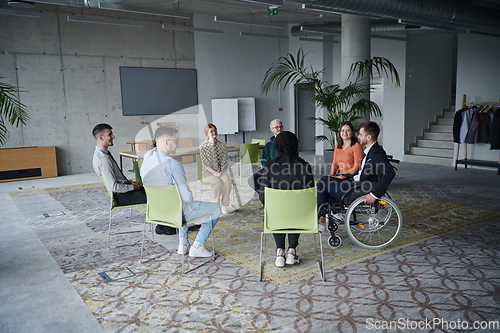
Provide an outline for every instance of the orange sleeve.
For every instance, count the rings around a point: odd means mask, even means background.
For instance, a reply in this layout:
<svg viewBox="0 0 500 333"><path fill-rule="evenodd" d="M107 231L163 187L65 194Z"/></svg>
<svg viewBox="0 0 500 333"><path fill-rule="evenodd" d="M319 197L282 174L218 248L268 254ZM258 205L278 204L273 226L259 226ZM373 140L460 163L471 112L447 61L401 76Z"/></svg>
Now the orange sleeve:
<svg viewBox="0 0 500 333"><path fill-rule="evenodd" d="M337 157L338 157L337 150L339 148L335 147L334 151L334 155L330 172L330 176L333 177L335 174L338 168L338 164Z"/></svg>
<svg viewBox="0 0 500 333"><path fill-rule="evenodd" d="M360 143L358 141L353 147L352 145L353 155L353 164L351 168L349 169L347 173L353 174L357 173L358 170L361 164L362 160L364 156L364 152L362 147Z"/></svg>

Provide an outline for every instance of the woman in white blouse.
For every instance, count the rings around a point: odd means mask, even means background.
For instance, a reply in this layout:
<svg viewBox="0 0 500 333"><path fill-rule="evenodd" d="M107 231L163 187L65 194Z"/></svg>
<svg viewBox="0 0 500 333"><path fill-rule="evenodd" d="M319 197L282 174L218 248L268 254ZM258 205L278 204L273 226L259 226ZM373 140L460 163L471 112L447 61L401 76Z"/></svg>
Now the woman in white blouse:
<svg viewBox="0 0 500 333"><path fill-rule="evenodd" d="M229 201L232 182L227 173L228 163L228 155L225 143L218 141L216 136L218 135L216 126L212 124L207 124L204 129L207 140L200 144L200 153L203 171L202 176L203 181L209 182L212 187L214 195L214 201L221 205L221 210L223 214L228 212Z"/></svg>

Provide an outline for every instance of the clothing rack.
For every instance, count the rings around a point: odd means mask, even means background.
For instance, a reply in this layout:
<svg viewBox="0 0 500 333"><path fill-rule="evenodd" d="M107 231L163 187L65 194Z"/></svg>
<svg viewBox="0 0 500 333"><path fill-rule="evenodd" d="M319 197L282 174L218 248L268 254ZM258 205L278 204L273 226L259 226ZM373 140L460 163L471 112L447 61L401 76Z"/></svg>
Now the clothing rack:
<svg viewBox="0 0 500 333"><path fill-rule="evenodd" d="M468 143L464 142L464 154L465 158L460 160L458 159L459 155L460 142L457 143L457 149L455 163L455 170L457 170L458 164L464 164L467 170L467 165L472 165L489 167L493 167L497 168L497 175L500 175L500 155L498 162L494 161L481 160L467 159L467 144ZM465 108L470 105L496 105L500 104L500 102L466 102L466 94L463 94L462 98L462 102L461 109Z"/></svg>

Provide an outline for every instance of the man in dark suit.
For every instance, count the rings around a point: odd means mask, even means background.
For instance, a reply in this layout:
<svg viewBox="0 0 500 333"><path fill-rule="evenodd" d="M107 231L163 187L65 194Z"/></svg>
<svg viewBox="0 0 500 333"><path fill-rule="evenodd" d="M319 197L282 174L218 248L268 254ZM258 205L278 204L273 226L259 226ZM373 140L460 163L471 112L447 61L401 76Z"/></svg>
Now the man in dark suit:
<svg viewBox="0 0 500 333"><path fill-rule="evenodd" d="M358 138L360 143L365 146L364 154L365 154L358 172L352 179L356 182L361 182L363 188L368 188L369 192L364 198L365 203L372 203L384 195L388 187L395 175L394 169L388 160L385 151L377 142L380 129L378 125L374 122L364 122L360 127ZM353 183L351 180L346 180L325 176L320 179L317 185L317 199L318 207L329 200L329 196L339 199L351 190ZM325 217L321 216L319 219L320 225L324 225Z"/></svg>

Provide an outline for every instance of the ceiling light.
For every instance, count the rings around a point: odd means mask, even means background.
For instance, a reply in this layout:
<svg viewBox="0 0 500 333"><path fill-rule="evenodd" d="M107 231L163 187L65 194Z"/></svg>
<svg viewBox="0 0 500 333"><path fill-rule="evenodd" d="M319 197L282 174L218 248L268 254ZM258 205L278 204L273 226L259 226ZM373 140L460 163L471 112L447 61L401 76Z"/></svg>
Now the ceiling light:
<svg viewBox="0 0 500 333"><path fill-rule="evenodd" d="M209 29L201 28L189 27L181 26L169 25L163 24L162 27L163 29L176 30L192 32L201 32L208 33L223 34L223 30Z"/></svg>
<svg viewBox="0 0 500 333"><path fill-rule="evenodd" d="M288 36L284 35L266 34L258 33L244 32L240 32L240 35L243 36L263 37L268 38L289 39L288 38Z"/></svg>
<svg viewBox="0 0 500 333"><path fill-rule="evenodd" d="M380 39L391 40L402 41L406 41L409 39L402 37L395 37L391 36L377 35L372 34L371 37L371 38Z"/></svg>
<svg viewBox="0 0 500 333"><path fill-rule="evenodd" d="M8 0L7 3L8 6L11 7L22 9L30 9L34 8L34 6L33 2L24 1L18 0Z"/></svg>
<svg viewBox="0 0 500 333"><path fill-rule="evenodd" d="M334 10L323 7L317 6L316 5L302 4L302 9L306 9L315 11L326 12L330 13L335 14L341 15L342 13L334 11Z"/></svg>
<svg viewBox="0 0 500 333"><path fill-rule="evenodd" d="M403 25L410 26L419 26L419 28L430 28L446 30L452 31L456 30L454 28L450 28L442 26L435 25L424 23L426 24L422 24L415 22L406 21L399 19L398 18L398 23Z"/></svg>
<svg viewBox="0 0 500 333"><path fill-rule="evenodd" d="M325 43L339 44L339 41L327 40L315 38L300 37L299 40L302 41L320 42Z"/></svg>
<svg viewBox="0 0 500 333"><path fill-rule="evenodd" d="M17 10L5 8L0 8L0 15L4 15L19 16L24 17L41 18L41 13L39 12L29 11Z"/></svg>
<svg viewBox="0 0 500 333"><path fill-rule="evenodd" d="M163 16L174 17L178 18L191 19L192 15L191 13L180 12L165 10L157 10L149 9L151 10L143 9L138 7L107 3L99 3L99 8L104 9L120 11L136 13L154 15Z"/></svg>
<svg viewBox="0 0 500 333"><path fill-rule="evenodd" d="M71 1L63 0L31 0L36 3L41 3L55 5L70 6Z"/></svg>
<svg viewBox="0 0 500 333"><path fill-rule="evenodd" d="M282 26L274 25L270 23L269 24L263 23L259 23L254 21L244 20L235 20L230 18L217 16L214 16L214 21L224 23L228 23L246 25L264 27L268 28L283 29L283 27Z"/></svg>
<svg viewBox="0 0 500 333"><path fill-rule="evenodd" d="M283 0L242 0L240 1L264 5L269 6L283 6Z"/></svg>
<svg viewBox="0 0 500 333"><path fill-rule="evenodd" d="M324 27L305 26L301 26L300 29L301 31L320 32L324 34L333 35L341 35L341 31L328 29Z"/></svg>
<svg viewBox="0 0 500 333"><path fill-rule="evenodd" d="M143 27L143 24L135 21L129 20L123 20L119 19L117 20L105 18L96 17L92 17L74 16L68 15L66 20L71 21L89 23L105 24L112 25L128 26L135 27Z"/></svg>

